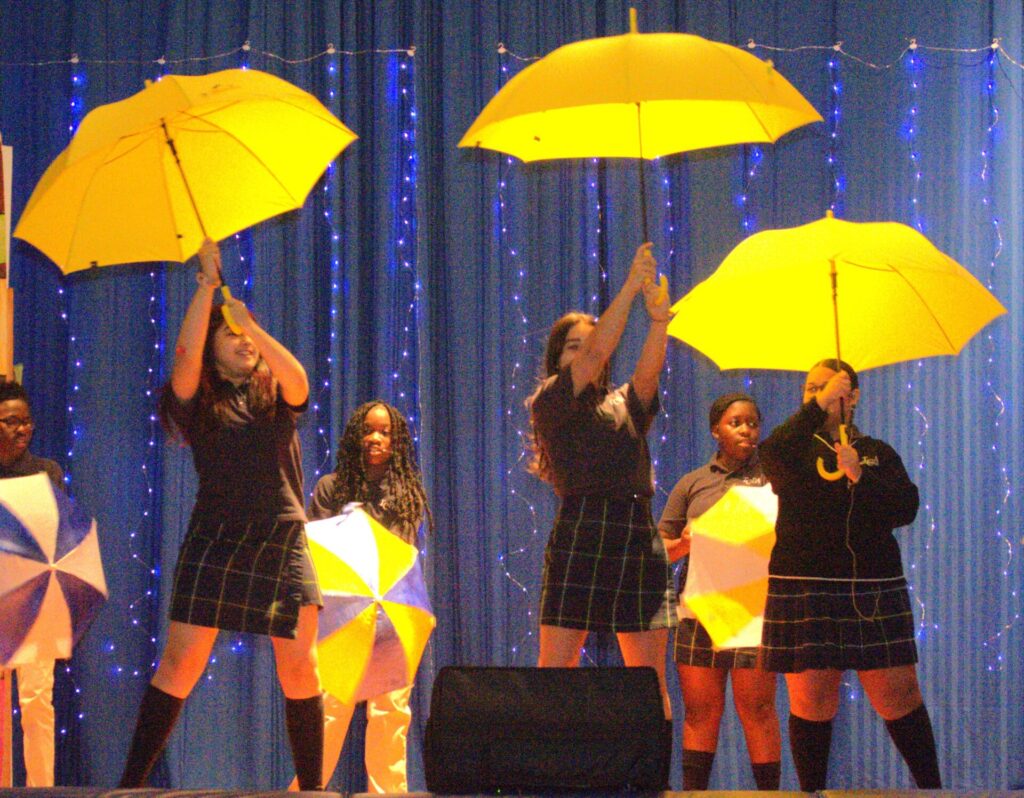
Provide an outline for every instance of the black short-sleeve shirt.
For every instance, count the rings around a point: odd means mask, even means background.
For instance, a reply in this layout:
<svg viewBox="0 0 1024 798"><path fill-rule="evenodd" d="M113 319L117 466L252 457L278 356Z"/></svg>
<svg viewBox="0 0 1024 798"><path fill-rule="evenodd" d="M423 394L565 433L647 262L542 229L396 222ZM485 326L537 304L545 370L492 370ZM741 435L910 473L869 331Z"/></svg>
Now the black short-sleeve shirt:
<svg viewBox="0 0 1024 798"><path fill-rule="evenodd" d="M275 519L279 521L306 521L302 499L303 477L300 446L296 426L297 419L307 406L292 407L286 403L278 390L273 411L256 418L247 408L243 391L237 391L232 398L226 422L200 424L197 399L182 404L171 390L169 406L172 418L189 440L199 484L192 519L201 519L225 519L245 523Z"/></svg>
<svg viewBox="0 0 1024 798"><path fill-rule="evenodd" d="M534 431L550 462L555 493L561 497L571 495L654 496L650 458L646 435L659 408L657 393L648 407L644 407L630 382L612 390L598 389L589 384L578 396L574 395L570 366L543 382L532 404Z"/></svg>

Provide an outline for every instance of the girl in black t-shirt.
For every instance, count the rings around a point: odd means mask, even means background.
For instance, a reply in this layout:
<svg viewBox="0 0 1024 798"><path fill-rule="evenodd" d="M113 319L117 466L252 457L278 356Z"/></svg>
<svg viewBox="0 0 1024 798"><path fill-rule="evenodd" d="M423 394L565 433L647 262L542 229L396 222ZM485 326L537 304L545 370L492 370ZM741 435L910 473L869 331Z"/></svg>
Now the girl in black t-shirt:
<svg viewBox="0 0 1024 798"><path fill-rule="evenodd" d="M666 719L672 716L664 685L668 628L675 623L675 600L665 548L654 526L649 506L653 490L650 459L645 436L658 409L658 378L664 362L670 313L666 287L656 285L656 264L647 243L638 248L625 284L597 322L585 314L567 314L553 326L547 347L544 380L529 401L533 434L533 473L551 484L562 502L545 553L541 602L539 666L576 667L588 631L614 631L627 666L651 666L658 674ZM651 325L630 381L616 390L608 389L608 363L618 344L635 297L642 292Z"/></svg>
<svg viewBox="0 0 1024 798"><path fill-rule="evenodd" d="M320 789L323 730L323 707L316 661L317 610L322 601L305 540L301 462L295 422L308 400L308 381L303 367L288 350L261 328L239 300L227 304L241 332L232 332L212 300L220 279L220 254L216 243L206 240L199 252L198 288L186 312L177 341L173 371L161 399L161 419L190 446L199 481L196 503L176 566L167 640L157 669L143 699L120 787L141 787L164 746L184 702L204 670L220 628L271 636L279 681L285 695L285 718L300 784L304 790Z"/></svg>

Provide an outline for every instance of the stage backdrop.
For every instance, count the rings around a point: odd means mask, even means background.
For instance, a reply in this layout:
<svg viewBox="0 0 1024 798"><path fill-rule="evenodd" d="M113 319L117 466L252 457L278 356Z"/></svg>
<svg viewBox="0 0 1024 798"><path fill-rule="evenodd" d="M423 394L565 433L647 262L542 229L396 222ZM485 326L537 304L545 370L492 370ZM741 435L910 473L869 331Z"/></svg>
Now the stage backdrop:
<svg viewBox="0 0 1024 798"><path fill-rule="evenodd" d="M318 2L141 0L128 4L2 0L0 4L0 130L15 150L13 219L87 110L138 91L146 78L248 65L275 73L314 93L361 136L331 168L303 208L223 243L227 278L268 329L295 352L312 376L312 403L302 429L307 490L333 462L335 444L350 409L376 395L411 415L438 529L423 546L438 626L419 675L410 756L411 787L422 788L421 737L433 676L445 664L527 665L536 659L538 583L546 532L555 508L549 490L524 472L525 398L532 390L549 323L570 307L598 311L621 284L640 233L634 162L522 164L492 152L458 150L455 144L490 97L533 58L574 40L626 31L628 3L524 0L520 2ZM895 220L916 226L989 286L1009 310L957 357L889 367L863 375L859 426L896 446L923 493L918 521L900 533L919 626L920 670L947 786L963 789L1020 787L1024 780L1021 457L1022 332L1022 10L1019 2L648 2L639 3L641 30L685 31L743 46L772 61L827 118L772 145L728 148L662 159L650 167L651 238L674 299L705 277L748 232L817 220L829 207L850 220ZM60 782L112 786L119 775L138 703L164 634L167 590L195 488L189 453L166 443L154 419L155 391L167 375L178 324L193 289L194 264L147 264L86 272L67 280L34 248L15 241L16 351L39 420L35 448L67 468L71 492L99 521L112 598L58 681ZM279 789L292 775L268 641L224 634L206 674L190 700L154 781L177 787ZM650 438L657 461L658 509L675 480L711 456L707 404L723 390L747 388L761 400L769 428L798 406L800 375L764 372L721 373L702 355L671 341L659 419ZM837 788L906 787L910 778L853 678L848 680L836 731L830 785ZM711 786L722 789L752 788L741 729L728 711ZM720 320L723 335L756 336L743 315L759 296L739 294ZM357 732L332 783L343 790L363 787ZM644 329L638 308L615 361L616 377L627 378ZM609 640L593 639L587 663L616 662ZM785 751L783 786L797 785Z"/></svg>

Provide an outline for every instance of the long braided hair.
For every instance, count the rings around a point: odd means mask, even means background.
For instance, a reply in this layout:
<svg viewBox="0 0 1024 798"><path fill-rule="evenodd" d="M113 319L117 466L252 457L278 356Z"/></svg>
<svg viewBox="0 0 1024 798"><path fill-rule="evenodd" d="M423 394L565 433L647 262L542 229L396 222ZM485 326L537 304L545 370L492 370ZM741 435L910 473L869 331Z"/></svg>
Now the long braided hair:
<svg viewBox="0 0 1024 798"><path fill-rule="evenodd" d="M331 497L331 506L339 509L349 502L367 501L371 495L362 454L362 443L365 419L370 410L379 406L386 410L390 418L392 455L389 464L389 485L396 505L393 509L400 518L416 528L425 517L431 534L434 528L432 514L424 488L407 422L402 413L384 401L372 400L359 406L352 414L339 441L334 491Z"/></svg>

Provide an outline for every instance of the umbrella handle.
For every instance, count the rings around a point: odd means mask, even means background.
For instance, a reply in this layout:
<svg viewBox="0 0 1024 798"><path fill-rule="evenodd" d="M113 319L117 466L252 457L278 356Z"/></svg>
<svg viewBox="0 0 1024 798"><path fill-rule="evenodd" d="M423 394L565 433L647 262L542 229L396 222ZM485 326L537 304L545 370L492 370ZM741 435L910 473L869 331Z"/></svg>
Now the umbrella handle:
<svg viewBox="0 0 1024 798"><path fill-rule="evenodd" d="M845 475L842 470L830 471L826 469L822 457L818 457L816 465L819 476L823 479L829 481L837 481ZM839 429L841 445L845 446L849 444L846 426L845 424L840 424Z"/></svg>
<svg viewBox="0 0 1024 798"><path fill-rule="evenodd" d="M229 287L225 284L221 284L221 292L226 304L221 304L221 311L224 319L231 332L237 335L243 332L235 320L227 304L233 299Z"/></svg>

